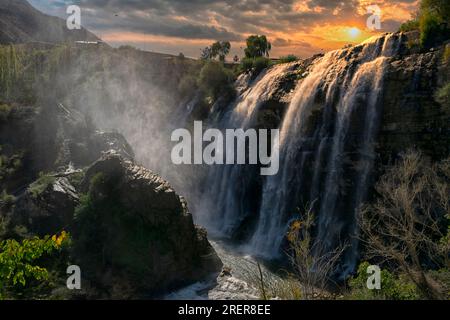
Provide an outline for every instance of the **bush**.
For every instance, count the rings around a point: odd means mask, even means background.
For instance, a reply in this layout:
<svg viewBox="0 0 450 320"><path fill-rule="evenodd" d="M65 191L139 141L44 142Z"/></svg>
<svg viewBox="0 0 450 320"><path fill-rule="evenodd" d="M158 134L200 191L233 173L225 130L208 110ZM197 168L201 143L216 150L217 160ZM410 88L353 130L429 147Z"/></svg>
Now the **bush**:
<svg viewBox="0 0 450 320"><path fill-rule="evenodd" d="M39 178L33 183L29 186L28 190L31 194L34 199L38 198L48 187L49 186L54 183L56 178L52 176L41 173Z"/></svg>
<svg viewBox="0 0 450 320"><path fill-rule="evenodd" d="M259 75L262 71L271 65L271 60L265 57L258 57L256 58L246 58L242 59L241 64L241 68L242 72L248 72L253 71L253 76L255 77Z"/></svg>
<svg viewBox="0 0 450 320"><path fill-rule="evenodd" d="M342 245L333 250L329 250L321 241L315 241L313 232L315 224L315 218L312 210L314 204L310 204L301 215L300 220L296 220L292 222L287 235L290 250L289 254L292 266L295 271L301 290L302 298L307 299L312 299L320 293L326 292L327 286L332 279L333 273L337 266L338 262L345 250L346 246Z"/></svg>
<svg viewBox="0 0 450 320"><path fill-rule="evenodd" d="M241 68L243 72L248 72L252 70L253 69L254 59L252 58L243 58L241 61Z"/></svg>
<svg viewBox="0 0 450 320"><path fill-rule="evenodd" d="M75 172L68 176L68 179L71 184L77 189L79 189L81 185L85 175L86 174L82 171L78 171L80 172Z"/></svg>
<svg viewBox="0 0 450 320"><path fill-rule="evenodd" d="M420 18L419 24L421 32L420 37L420 42L422 47L427 47L433 45L439 35L441 31L440 22L440 18L436 14L429 12L423 12Z"/></svg>
<svg viewBox="0 0 450 320"><path fill-rule="evenodd" d="M16 199L13 195L9 195L6 191L7 190L3 190L3 191L0 195L0 208L4 208L8 209L9 208L15 203Z"/></svg>
<svg viewBox="0 0 450 320"><path fill-rule="evenodd" d="M402 155L396 165L389 168L376 184L375 188L378 195L374 202L362 208L359 215L359 223L361 230L361 240L366 244L365 253L369 259L382 260L398 270L398 274L403 274L416 285L422 296L431 299L443 299L443 294L440 287L426 275L429 270L448 266L448 253L450 249L450 241L446 240L450 214L450 206L448 196L450 192L450 158L437 163L432 163L418 152L411 150Z"/></svg>
<svg viewBox="0 0 450 320"><path fill-rule="evenodd" d="M405 32L415 30L420 30L420 45L422 48L431 46L437 43L445 40L449 38L450 32L449 24L450 18L450 2L447 0L422 0L420 6L417 16L417 18L410 20L402 24L399 30Z"/></svg>
<svg viewBox="0 0 450 320"><path fill-rule="evenodd" d="M300 59L296 56L291 54L286 56L280 57L279 62L280 63L288 63L297 61Z"/></svg>
<svg viewBox="0 0 450 320"><path fill-rule="evenodd" d="M419 22L417 19L413 19L404 23L400 26L399 31L403 32L407 32L417 30L419 30Z"/></svg>
<svg viewBox="0 0 450 320"><path fill-rule="evenodd" d="M356 277L350 278L348 282L350 290L350 294L346 298L360 300L412 300L421 299L416 286L405 277L401 275L400 276L396 276L386 270L381 270L381 290L369 290L367 287L367 280L368 278L367 269L370 265L367 261L360 264Z"/></svg>
<svg viewBox="0 0 450 320"><path fill-rule="evenodd" d="M26 239L19 242L15 240L11 239L0 242L0 298L7 298L17 290L21 296L29 283L38 282L48 281L49 275L48 270L36 264L42 257L52 255L56 250L60 250L64 245L68 244L69 236L64 230L60 235L48 236L41 238Z"/></svg>
<svg viewBox="0 0 450 320"><path fill-rule="evenodd" d="M267 58L263 57L259 57L254 60L254 70L255 74L258 74L271 65L271 60Z"/></svg>
<svg viewBox="0 0 450 320"><path fill-rule="evenodd" d="M199 87L215 100L216 100L222 95L231 95L234 91L233 87L233 83L234 77L232 72L224 67L222 63L217 62L213 61L208 61L203 67L200 72L198 83Z"/></svg>

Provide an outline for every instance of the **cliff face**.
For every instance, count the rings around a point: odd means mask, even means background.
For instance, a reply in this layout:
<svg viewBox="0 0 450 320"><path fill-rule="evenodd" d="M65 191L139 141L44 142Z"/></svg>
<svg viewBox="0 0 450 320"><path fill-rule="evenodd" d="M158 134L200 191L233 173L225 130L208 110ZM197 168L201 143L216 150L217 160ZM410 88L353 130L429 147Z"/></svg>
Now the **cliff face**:
<svg viewBox="0 0 450 320"><path fill-rule="evenodd" d="M446 46L442 45L424 53L411 53L405 52L403 56L391 62L386 76L385 89L383 101L383 114L378 151L383 161L387 161L389 157L394 157L400 152L413 147L421 150L435 160L444 158L450 154L450 110L448 106L438 103L435 97L436 91L450 81L450 71L449 60L444 60L444 53Z"/></svg>

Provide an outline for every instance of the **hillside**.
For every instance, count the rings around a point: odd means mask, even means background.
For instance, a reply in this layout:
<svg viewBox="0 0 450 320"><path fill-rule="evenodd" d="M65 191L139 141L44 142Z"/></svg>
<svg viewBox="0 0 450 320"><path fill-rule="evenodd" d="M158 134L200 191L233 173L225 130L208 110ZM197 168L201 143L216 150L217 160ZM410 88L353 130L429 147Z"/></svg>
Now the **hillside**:
<svg viewBox="0 0 450 320"><path fill-rule="evenodd" d="M34 42L42 42L57 43L71 41L95 41L99 40L96 36L85 29L77 30L68 30L66 26L66 22L62 19L44 14L34 8L25 0L2 0L0 3L0 43L4 44Z"/></svg>

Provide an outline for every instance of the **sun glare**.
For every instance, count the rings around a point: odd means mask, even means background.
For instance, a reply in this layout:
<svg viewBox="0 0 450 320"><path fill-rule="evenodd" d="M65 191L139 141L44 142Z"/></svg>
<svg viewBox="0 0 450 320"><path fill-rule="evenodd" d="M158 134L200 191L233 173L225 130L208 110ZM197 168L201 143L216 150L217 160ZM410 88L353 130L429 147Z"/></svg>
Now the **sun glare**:
<svg viewBox="0 0 450 320"><path fill-rule="evenodd" d="M348 34L350 38L354 39L358 38L361 34L361 32L357 27L353 27L348 29Z"/></svg>

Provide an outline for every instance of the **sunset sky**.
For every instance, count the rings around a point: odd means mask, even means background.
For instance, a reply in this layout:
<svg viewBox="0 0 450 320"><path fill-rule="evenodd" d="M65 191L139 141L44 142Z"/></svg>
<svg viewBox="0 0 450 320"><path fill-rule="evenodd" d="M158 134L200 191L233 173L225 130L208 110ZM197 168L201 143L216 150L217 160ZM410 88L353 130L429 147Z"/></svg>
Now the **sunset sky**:
<svg viewBox="0 0 450 320"><path fill-rule="evenodd" d="M350 43L358 43L375 34L396 30L401 22L408 20L418 7L418 0L403 0L399 1L383 0L350 0L346 1L326 0L178 0L29 0L37 9L52 15L67 17L65 12L68 5L73 4L80 5L82 12L82 24L113 46L128 44L147 50L175 54L182 52L187 56L198 57L201 49L216 40L226 40L232 43L232 55L236 54L242 57L246 36L253 34L266 34L274 46L271 55L275 57L290 54L295 54L301 57L307 57L313 54L339 48ZM371 5L378 5L381 10L381 30L370 31L365 24L369 16L366 8Z"/></svg>

